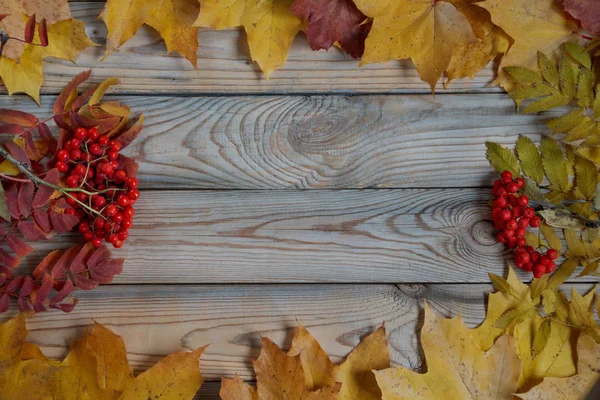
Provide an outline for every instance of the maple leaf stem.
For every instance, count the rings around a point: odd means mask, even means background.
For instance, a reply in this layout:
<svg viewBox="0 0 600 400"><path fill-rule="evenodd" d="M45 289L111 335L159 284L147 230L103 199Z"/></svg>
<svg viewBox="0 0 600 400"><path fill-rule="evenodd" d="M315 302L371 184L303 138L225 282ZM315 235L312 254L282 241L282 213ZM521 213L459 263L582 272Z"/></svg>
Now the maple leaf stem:
<svg viewBox="0 0 600 400"><path fill-rule="evenodd" d="M82 207L92 214L100 217L106 219L100 212L80 201L77 197L72 195L70 192L84 192L89 195L87 191L77 188L70 189L61 187L57 185L48 182L38 177L34 172L30 170L29 165L22 163L13 157L7 150L0 146L0 155L13 164L34 183L38 186L43 185L58 191L64 195L72 199Z"/></svg>

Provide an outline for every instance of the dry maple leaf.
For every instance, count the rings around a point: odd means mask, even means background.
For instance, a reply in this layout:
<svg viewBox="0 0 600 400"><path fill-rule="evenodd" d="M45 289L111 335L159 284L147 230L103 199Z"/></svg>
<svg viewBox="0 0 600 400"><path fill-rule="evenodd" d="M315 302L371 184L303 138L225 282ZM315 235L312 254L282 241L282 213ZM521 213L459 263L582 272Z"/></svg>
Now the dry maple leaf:
<svg viewBox="0 0 600 400"><path fill-rule="evenodd" d="M19 61L4 56L0 57L0 77L7 88L9 95L18 92L26 93L39 103L39 92L43 81L42 60L47 57L54 57L69 61L74 62L79 52L88 47L97 45L88 38L85 32L84 23L73 19L67 19L48 26L49 46L43 47L26 44L20 57Z"/></svg>
<svg viewBox="0 0 600 400"><path fill-rule="evenodd" d="M476 33L471 26L471 16L467 17L476 7L466 0L438 1L407 0L389 1L355 0L359 10L369 17L373 18L372 28L366 40L365 52L360 65L385 62L389 60L411 58L415 64L420 77L434 89L435 85L449 65L454 52L458 47L477 42Z"/></svg>
<svg viewBox="0 0 600 400"><path fill-rule="evenodd" d="M513 39L514 43L501 61L495 83L507 88L511 87L510 80L503 68L509 66L532 68L536 67L538 51L549 55L556 51L565 42L579 39L574 33L577 29L576 23L566 18L565 14L561 7L560 3L554 0L487 0L478 4L490 12L493 23L501 28Z"/></svg>
<svg viewBox="0 0 600 400"><path fill-rule="evenodd" d="M308 43L313 50L329 49L336 41L344 51L355 58L360 58L364 51L364 43L371 27L371 23L365 23L367 18L356 6L352 0L295 0L291 7L292 12L308 21L307 32Z"/></svg>
<svg viewBox="0 0 600 400"><path fill-rule="evenodd" d="M600 8L597 0L564 0L563 4L565 10L571 15L581 21L582 27L593 34L600 35Z"/></svg>
<svg viewBox="0 0 600 400"><path fill-rule="evenodd" d="M499 27L493 24L489 12L482 8L473 5L465 15L469 21L476 35L481 39L476 41L460 45L454 51L449 65L446 71L448 78L446 85L453 79L463 78L467 77L472 79L475 75L491 61L500 55L506 53L510 45L510 37Z"/></svg>
<svg viewBox="0 0 600 400"><path fill-rule="evenodd" d="M9 36L20 39L24 39L24 35L26 20L22 15L36 15L38 20L45 19L49 25L60 21L70 19L71 15L67 0L0 0L0 8L2 14L8 14L0 23L0 29L6 32ZM16 40L11 40L3 47L2 56L18 60L24 51L24 43Z"/></svg>
<svg viewBox="0 0 600 400"><path fill-rule="evenodd" d="M117 48L133 37L139 28L144 24L148 25L157 30L165 42L168 52L179 52L197 68L198 29L191 25L198 14L199 5L197 0L108 0L103 11L100 16L107 26L108 31L105 58Z"/></svg>
<svg viewBox="0 0 600 400"><path fill-rule="evenodd" d="M376 377L383 394L383 398L396 400L405 399L468 399L472 398L491 399L512 399L516 390L521 364L517 354L516 343L512 337L504 335L499 338L491 349L485 353L479 349L476 342L460 316L452 319L445 319L437 317L426 302L425 309L425 322L420 336L427 363L428 372L422 375L401 366L375 372Z"/></svg>
<svg viewBox="0 0 600 400"><path fill-rule="evenodd" d="M179 399L192 399L204 381L199 371L199 359L205 347L189 352L174 353L166 357L139 376L134 378L122 338L116 335L100 324L95 324L93 330L81 339L72 342L70 352L62 362L52 361L43 356L38 347L25 341L27 336L25 316L21 315L0 325L0 400L29 399L93 400L104 399L114 400Z"/></svg>
<svg viewBox="0 0 600 400"><path fill-rule="evenodd" d="M298 325L290 351L286 354L268 339L264 338L260 358L253 364L257 375L257 389L245 383L237 375L232 379L223 378L222 382L221 395L222 400L266 400L283 398L288 399L296 398L301 399L377 400L381 398L381 393L372 371L388 368L390 364L390 358L385 331L383 327L363 339L341 365L335 365L316 340L302 325ZM292 392L296 397L290 397Z"/></svg>
<svg viewBox="0 0 600 400"><path fill-rule="evenodd" d="M600 345L596 343L594 339L587 335L582 335L577 342L577 355L578 359L577 374L566 378L545 378L542 383L534 387L526 393L516 395L525 400L584 400L587 393L593 386L600 377Z"/></svg>
<svg viewBox="0 0 600 400"><path fill-rule="evenodd" d="M257 62L267 78L277 69L284 65L291 45L298 32L306 29L306 22L291 11L290 7L294 0L235 0L228 2L224 2L217 0L203 0L198 18L194 24L195 26L222 29L243 26L246 32L252 60Z"/></svg>

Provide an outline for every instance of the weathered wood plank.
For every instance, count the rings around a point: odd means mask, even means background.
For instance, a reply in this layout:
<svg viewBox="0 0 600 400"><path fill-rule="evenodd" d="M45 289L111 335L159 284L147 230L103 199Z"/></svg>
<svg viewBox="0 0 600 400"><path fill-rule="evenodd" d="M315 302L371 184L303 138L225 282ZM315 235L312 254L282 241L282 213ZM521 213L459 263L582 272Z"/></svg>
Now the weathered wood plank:
<svg viewBox="0 0 600 400"><path fill-rule="evenodd" d="M429 85L420 80L412 63L408 60L369 65L359 69L359 62L335 49L328 51L313 52L307 44L304 34L300 34L291 48L288 60L284 68L275 72L270 79L266 80L256 64L252 64L244 32L236 29L220 31L203 28L199 34L198 70L177 54L167 55L165 46L157 32L144 26L136 36L101 63L104 46L84 50L77 61L77 66L58 60L48 60L44 62L45 81L43 93L57 93L76 73L94 67L96 80L104 77L117 76L123 79L123 84L118 90L125 92L148 93L317 93L335 92L340 93L430 93ZM86 31L92 40L103 45L106 39L106 28L103 22L96 20L102 9L103 3L84 2L71 4L74 17L87 22ZM487 87L493 79L493 69L491 63L472 80L454 80L446 90L440 82L436 89L437 93L474 91L481 92L500 92L498 88Z"/></svg>
<svg viewBox="0 0 600 400"><path fill-rule="evenodd" d="M485 141L490 140L511 146L522 133L537 140L541 132L546 132L545 120L557 114L551 113L541 116L518 115L515 111L513 101L503 94L485 95L439 95L435 99L428 95L402 96L313 96L177 97L117 97L137 111L146 113L146 126L141 136L126 152L140 162L141 186L147 188L221 188L240 189L406 187L471 187L491 185L494 175L485 157ZM17 108L48 116L55 96L44 96L41 110L29 100L0 97L0 108Z"/></svg>
<svg viewBox="0 0 600 400"><path fill-rule="evenodd" d="M119 283L233 283L326 282L458 282L489 283L488 273L504 274L512 253L496 242L488 205L489 189L381 189L377 190L311 191L145 191L136 206L137 212L127 245L115 253L126 258L125 270L115 281ZM30 269L49 251L58 245L56 240L49 243L39 243L36 255L27 257L23 268ZM72 242L73 237L60 237L57 242L65 247Z"/></svg>
<svg viewBox="0 0 600 400"><path fill-rule="evenodd" d="M144 370L168 353L211 344L201 359L201 367L206 380L214 380L237 373L247 380L253 378L250 360L258 356L261 337L266 336L283 346L289 346L297 321L306 326L335 361L341 359L359 342L360 338L385 322L393 361L406 366L418 367L422 364L418 352L418 327L422 326L422 300L427 300L440 314L454 316L460 312L469 326L477 326L485 317L485 295L492 289L491 285L443 285L205 285L115 286L101 287L89 292L79 293L80 302L72 313L51 312L38 314L27 322L31 341L40 345L47 356L58 358L64 356L70 340L77 337L92 324L92 319L103 324L124 337L130 360L136 370ZM593 285L575 285L580 290L588 290ZM1 314L0 320L7 320L13 314Z"/></svg>

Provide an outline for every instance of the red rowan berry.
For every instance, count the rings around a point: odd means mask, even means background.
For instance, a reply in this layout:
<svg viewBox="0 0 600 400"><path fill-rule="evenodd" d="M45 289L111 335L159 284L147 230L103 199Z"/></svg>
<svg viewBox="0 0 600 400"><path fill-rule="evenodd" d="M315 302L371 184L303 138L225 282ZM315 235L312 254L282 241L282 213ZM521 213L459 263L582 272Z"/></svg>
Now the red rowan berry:
<svg viewBox="0 0 600 400"><path fill-rule="evenodd" d="M508 183L512 182L513 177L511 172L507 170L504 170L501 174L501 179L502 183Z"/></svg>
<svg viewBox="0 0 600 400"><path fill-rule="evenodd" d="M63 149L62 149L57 152L57 160L61 161L66 163L70 158L70 154L67 150ZM63 172L65 171L60 171Z"/></svg>
<svg viewBox="0 0 600 400"><path fill-rule="evenodd" d="M540 278L544 275L545 271L545 267L541 264L537 263L533 265L533 274L535 278Z"/></svg>
<svg viewBox="0 0 600 400"><path fill-rule="evenodd" d="M73 173L77 175L81 176L85 175L86 171L86 169L83 165L79 164L73 168Z"/></svg>
<svg viewBox="0 0 600 400"><path fill-rule="evenodd" d="M511 211L507 209L503 209L500 213L499 215L501 220L507 221L507 220L511 219L512 215Z"/></svg>
<svg viewBox="0 0 600 400"><path fill-rule="evenodd" d="M135 189L136 190L133 190L128 193L128 197L134 202L139 198L140 194L139 190ZM502 213L501 211L501 215L503 215Z"/></svg>
<svg viewBox="0 0 600 400"><path fill-rule="evenodd" d="M110 144L110 148L112 151L116 151L118 152L121 148L121 143L117 141L111 141Z"/></svg>
<svg viewBox="0 0 600 400"><path fill-rule="evenodd" d="M100 247L100 246L102 242L102 238L100 237L94 237L92 241L93 246L96 247Z"/></svg>
<svg viewBox="0 0 600 400"><path fill-rule="evenodd" d="M103 151L102 151L101 147L97 143L93 143L89 148L90 153L91 153L95 155L101 155Z"/></svg>
<svg viewBox="0 0 600 400"><path fill-rule="evenodd" d="M130 200L127 196L120 194L117 199L117 204L122 207L126 207L129 204Z"/></svg>
<svg viewBox="0 0 600 400"><path fill-rule="evenodd" d="M520 247L522 247L526 245L526 239L523 237L521 237L517 239L517 245Z"/></svg>
<svg viewBox="0 0 600 400"><path fill-rule="evenodd" d="M517 177L514 181L515 185L516 183L518 187L520 190L524 185L525 181L521 177Z"/></svg>
<svg viewBox="0 0 600 400"><path fill-rule="evenodd" d="M112 216L112 220L117 223L121 223L123 221L124 217L122 213L117 213Z"/></svg>
<svg viewBox="0 0 600 400"><path fill-rule="evenodd" d="M101 229L104 227L105 223L104 219L103 219L100 217L96 217L94 220L94 227L97 229Z"/></svg>
<svg viewBox="0 0 600 400"><path fill-rule="evenodd" d="M63 161L58 161L55 165L59 172L63 172L63 173L68 171L69 169L68 165Z"/></svg>
<svg viewBox="0 0 600 400"><path fill-rule="evenodd" d="M524 217L518 221L519 225L519 227L523 228L527 228L529 225L529 219Z"/></svg>
<svg viewBox="0 0 600 400"><path fill-rule="evenodd" d="M71 208L68 208L64 210L64 214L73 215L75 215L75 209Z"/></svg>
<svg viewBox="0 0 600 400"><path fill-rule="evenodd" d="M90 241L92 240L94 236L93 232L89 231L84 232L83 236L85 241L89 242Z"/></svg>
<svg viewBox="0 0 600 400"><path fill-rule="evenodd" d="M85 128L79 127L75 130L74 135L74 137L80 139L85 139L87 135L87 131Z"/></svg>
<svg viewBox="0 0 600 400"><path fill-rule="evenodd" d="M138 179L132 177L127 179L127 186L132 189L136 189L138 186Z"/></svg>
<svg viewBox="0 0 600 400"><path fill-rule="evenodd" d="M125 229L129 229L133 226L132 221L130 218L124 218L122 222L121 223L121 227Z"/></svg>
<svg viewBox="0 0 600 400"><path fill-rule="evenodd" d="M120 230L118 234L119 239L123 241L127 239L129 235L127 230Z"/></svg>
<svg viewBox="0 0 600 400"><path fill-rule="evenodd" d="M531 227L536 228L540 226L541 224L541 218L538 216L534 216L530 219L529 223Z"/></svg>
<svg viewBox="0 0 600 400"><path fill-rule="evenodd" d="M523 217L526 218L530 219L535 216L535 211L530 207L525 207L523 211Z"/></svg>
<svg viewBox="0 0 600 400"><path fill-rule="evenodd" d="M79 224L78 228L79 232L84 233L89 230L89 223L85 221L83 221Z"/></svg>
<svg viewBox="0 0 600 400"><path fill-rule="evenodd" d="M517 222L515 219L511 219L507 221L505 225L506 229L510 230L514 230L518 227Z"/></svg>
<svg viewBox="0 0 600 400"><path fill-rule="evenodd" d="M519 228L515 230L515 235L517 238L521 238L525 236L526 234L526 230L523 228Z"/></svg>
<svg viewBox="0 0 600 400"><path fill-rule="evenodd" d="M71 175L66 179L66 183L69 188L73 188L77 187L79 183L79 179L77 175Z"/></svg>
<svg viewBox="0 0 600 400"><path fill-rule="evenodd" d="M104 136L100 136L97 141L100 146L106 146L109 144L110 140L108 137L109 136L102 135Z"/></svg>
<svg viewBox="0 0 600 400"><path fill-rule="evenodd" d="M555 260L558 258L559 254L557 250L555 249L549 249L546 253L546 254L551 260Z"/></svg>
<svg viewBox="0 0 600 400"><path fill-rule="evenodd" d="M133 207L130 205L129 205L125 207L122 212L125 219L126 218L131 219L135 215L135 211Z"/></svg>
<svg viewBox="0 0 600 400"><path fill-rule="evenodd" d="M106 201L105 197L101 196L95 197L94 204L99 207L103 207L106 205Z"/></svg>
<svg viewBox="0 0 600 400"><path fill-rule="evenodd" d="M519 189L516 183L510 183L506 185L506 190L510 193L516 193Z"/></svg>
<svg viewBox="0 0 600 400"><path fill-rule="evenodd" d="M527 206L529 202L529 201L528 197L524 195L520 195L518 198L518 202L517 204L521 206Z"/></svg>

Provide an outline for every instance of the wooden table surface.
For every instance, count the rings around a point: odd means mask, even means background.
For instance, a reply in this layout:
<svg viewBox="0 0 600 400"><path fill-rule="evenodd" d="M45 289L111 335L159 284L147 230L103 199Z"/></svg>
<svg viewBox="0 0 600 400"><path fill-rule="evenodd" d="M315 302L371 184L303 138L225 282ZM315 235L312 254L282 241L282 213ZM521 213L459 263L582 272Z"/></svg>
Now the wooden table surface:
<svg viewBox="0 0 600 400"><path fill-rule="evenodd" d="M417 333L423 319L422 304L426 299L439 313L450 316L460 312L468 324L476 325L483 319L490 272L505 275L510 254L497 244L486 204L495 175L485 159L485 140L512 145L521 133L536 140L546 132L544 122L552 113L534 116L516 115L513 102L500 89L487 87L493 73L491 64L472 80L453 81L447 89L439 85L434 98L410 62L391 62L358 69L358 62L335 50L312 52L302 36L294 42L287 64L267 81L250 59L242 30L200 30L197 70L177 55L168 55L157 33L145 27L128 43L101 63L103 47L86 49L75 64L49 59L44 65L46 82L40 109L27 97L0 95L0 108L16 108L48 116L57 93L78 72L93 67L93 81L115 76L123 82L109 95L146 114L146 125L140 138L125 152L139 161L141 194L129 242L115 254L126 258L125 271L112 284L78 294L80 302L72 313L48 312L29 320L30 337L49 357L64 357L69 342L96 320L124 337L134 369L143 370L166 354L211 343L200 363L206 382L197 398L217 399L220 377L238 373L245 379L253 379L250 360L260 352L260 336L267 336L281 345L289 345L297 321L306 326L336 361L346 355L361 337L385 321L394 362L415 368L422 366ZM97 18L103 2L73 2L73 16L88 22L86 30L93 40L103 45L107 29ZM57 242L40 243L23 268L32 268ZM58 238L59 247L68 247L74 235ZM591 287L587 280L577 279L579 289Z"/></svg>

